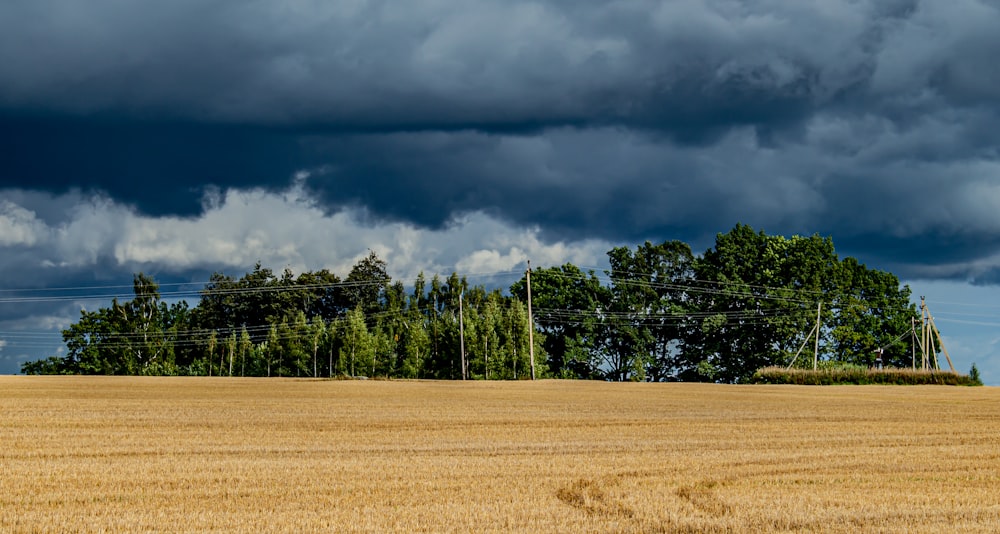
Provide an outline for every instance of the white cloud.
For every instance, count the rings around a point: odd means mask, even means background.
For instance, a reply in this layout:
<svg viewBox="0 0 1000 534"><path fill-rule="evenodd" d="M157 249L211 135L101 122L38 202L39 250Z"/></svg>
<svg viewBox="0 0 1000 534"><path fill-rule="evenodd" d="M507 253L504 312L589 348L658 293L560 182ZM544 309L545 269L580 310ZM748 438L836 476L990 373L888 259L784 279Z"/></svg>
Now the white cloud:
<svg viewBox="0 0 1000 534"><path fill-rule="evenodd" d="M287 267L296 272L326 268L344 275L370 248L387 261L393 277L410 280L419 272L483 274L520 269L529 258L540 266L572 262L587 266L600 264L611 243L595 240L550 243L541 240L539 228L520 228L478 211L458 216L442 229L428 229L401 222L366 222L370 215L359 208L325 214L297 180L286 191L272 192L256 189L230 189L205 202L205 212L194 218L146 216L102 196L86 197L72 209L68 220L50 224L34 218L32 259L36 267L47 266L52 269L96 266L110 263L122 269L181 273L191 270L223 270L237 275L259 262L278 271ZM28 221L24 208L8 202L6 213L21 213L20 218Z"/></svg>
<svg viewBox="0 0 1000 534"><path fill-rule="evenodd" d="M37 217L33 211L24 208L7 200L2 200L0 204L0 246L23 245L32 246L39 240L44 238L45 226Z"/></svg>
<svg viewBox="0 0 1000 534"><path fill-rule="evenodd" d="M56 250L59 256L58 265L85 265L94 264L107 250L123 227L128 226L131 213L129 209L105 197L91 197L72 209L70 221L59 226L56 232Z"/></svg>

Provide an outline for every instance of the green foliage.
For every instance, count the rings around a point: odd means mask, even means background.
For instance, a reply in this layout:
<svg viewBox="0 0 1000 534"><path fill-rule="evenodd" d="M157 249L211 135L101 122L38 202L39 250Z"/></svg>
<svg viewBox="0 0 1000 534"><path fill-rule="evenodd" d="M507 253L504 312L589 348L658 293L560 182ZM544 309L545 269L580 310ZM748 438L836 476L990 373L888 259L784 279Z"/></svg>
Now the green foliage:
<svg viewBox="0 0 1000 534"><path fill-rule="evenodd" d="M571 263L562 266L533 270L531 274L533 305L533 318L540 331L545 334L544 350L548 355L548 365L558 376L588 379L602 377L600 367L602 358L600 342L605 328L600 317L592 311L606 307L611 298L610 290L602 285L593 271L585 273ZM525 277L511 285L511 293L519 303L527 303L527 278ZM517 348L522 352L527 350L526 340L520 340L521 346L509 348L511 357L518 358Z"/></svg>
<svg viewBox="0 0 1000 534"><path fill-rule="evenodd" d="M21 365L21 373L27 375L45 375L68 374L72 374L71 371L65 368L63 358L54 356L34 361L23 362Z"/></svg>
<svg viewBox="0 0 1000 534"><path fill-rule="evenodd" d="M160 300L158 285L148 276L138 272L133 279L133 299L123 302L113 299L111 307L93 311L81 310L81 319L62 332L68 351L64 358L48 358L37 365L30 363L25 367L26 372L89 374L120 374L143 375L176 374L180 371L174 344L176 332L190 328L186 302L169 306Z"/></svg>
<svg viewBox="0 0 1000 534"><path fill-rule="evenodd" d="M350 376L358 376L359 372L367 374L366 370L373 365L374 351L373 341L365 323L365 317L360 305L347 313L344 336L344 345L343 352L346 362L346 370Z"/></svg>
<svg viewBox="0 0 1000 534"><path fill-rule="evenodd" d="M716 367L706 360L697 363L697 375L707 381L711 382L715 380L718 373Z"/></svg>
<svg viewBox="0 0 1000 534"><path fill-rule="evenodd" d="M607 273L611 280L610 299L606 304L609 313L602 320L604 345L600 353L604 356L602 368L606 370L605 377L615 380L665 380L675 359L675 341L679 339L686 323L681 317L686 317L689 305L683 286L691 282L694 258L688 245L677 240L655 245L647 241L633 252L626 247L617 247L608 253L611 268Z"/></svg>
<svg viewBox="0 0 1000 534"><path fill-rule="evenodd" d="M369 314L377 312L391 280L387 273L387 265L385 261L380 259L373 251L369 251L369 255L358 262L353 268L345 280L346 284L342 286L343 304L347 309L361 308L362 313Z"/></svg>
<svg viewBox="0 0 1000 534"><path fill-rule="evenodd" d="M900 367L910 366L912 357L908 345L893 342L910 334L913 320L919 320L919 314L910 300L910 289L905 286L901 287L897 278L892 274L868 269L853 258L845 258L835 272L838 290L830 304L837 307L839 313L829 319L832 357L866 366L874 363L874 349L884 347L883 360L885 365Z"/></svg>
<svg viewBox="0 0 1000 534"><path fill-rule="evenodd" d="M215 272L204 288L198 306L162 303L156 282L139 272L133 282L134 299L86 312L63 332L67 355L23 364L24 373L147 374L194 374L220 376L354 376L453 379L462 378L461 349L464 343L469 377L476 379L523 379L531 376L533 351L536 376L624 381L665 380L748 382L760 367L788 365L816 322L817 305L821 313L819 360L870 366L875 348L884 348L886 364L902 367L909 363L910 346L904 339L916 314L908 291L892 274L869 269L852 258L838 259L831 238L771 236L741 224L716 237L714 246L696 257L687 244L675 240L609 250L609 269L601 276L569 264L532 270L531 279L534 325L528 325L526 276L512 284L509 295L470 284L460 275L417 277L411 291L388 277L386 263L372 252L360 259L344 279L328 271L277 274L259 264L239 278ZM810 368L811 358L801 357L795 364ZM534 348L528 344L533 327Z"/></svg>
<svg viewBox="0 0 1000 534"><path fill-rule="evenodd" d="M832 289L832 273L838 265L832 241L818 236L788 238L757 232L745 225L737 225L732 231L717 236L715 246L693 262L694 275L701 287L692 288L690 302L693 308L708 312L694 316L692 324L681 334L682 356L678 362L678 375L687 375L706 359L711 360L716 370L714 380L726 382L746 381L757 368L789 360L815 323L817 305Z"/></svg>

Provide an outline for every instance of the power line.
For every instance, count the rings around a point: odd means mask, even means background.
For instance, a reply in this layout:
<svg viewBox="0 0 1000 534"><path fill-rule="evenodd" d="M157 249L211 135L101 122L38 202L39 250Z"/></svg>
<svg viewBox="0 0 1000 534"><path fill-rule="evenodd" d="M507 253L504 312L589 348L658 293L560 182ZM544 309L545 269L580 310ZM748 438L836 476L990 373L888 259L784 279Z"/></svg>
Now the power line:
<svg viewBox="0 0 1000 534"><path fill-rule="evenodd" d="M680 325L716 316L741 325L769 324L776 319L803 320L806 309L771 308L759 307L731 310L726 309L691 312L616 311L597 308L593 310L571 309L538 309L536 313L550 323L573 324L594 320L625 321L646 325ZM786 294L824 294L816 291L794 288L780 288L734 282L725 282L688 279L683 284L605 277L603 279L618 284L716 296L785 301L790 303L811 304L816 301L764 293L746 293L749 288ZM318 292L336 289L357 288L384 285L384 281L343 281L308 284L291 283L286 285L240 287L241 280L229 278L223 280L208 280L204 289L160 292L160 299L184 296L225 296L276 292ZM177 340L183 337L193 339L192 343L199 343L214 331L221 340L235 334L240 335L244 329L255 338L263 337L272 328L271 324L166 331ZM0 303L45 302L57 302L71 300L99 300L105 298L125 298L133 295L107 293L88 295L60 295L13 297L0 297ZM0 338L15 341L21 346L56 334L52 331L0 332ZM38 291L47 292L98 289L133 288L133 284L55 288L0 290L6 293ZM597 275L565 273L554 268L535 273L585 281L592 276L600 281ZM369 314L366 322L392 316L403 316L411 313L407 309ZM520 271L500 271L491 273L474 273L474 276L506 276L520 273ZM142 333L132 334L117 334L119 340L130 341L141 338ZM177 288L194 285L195 281L161 284ZM944 318L940 320L975 324L992 324ZM271 278L269 284L281 283L281 279ZM469 275L452 274L466 280ZM860 299L859 306L867 301ZM425 289L428 281L424 276ZM632 276L637 273L625 273Z"/></svg>

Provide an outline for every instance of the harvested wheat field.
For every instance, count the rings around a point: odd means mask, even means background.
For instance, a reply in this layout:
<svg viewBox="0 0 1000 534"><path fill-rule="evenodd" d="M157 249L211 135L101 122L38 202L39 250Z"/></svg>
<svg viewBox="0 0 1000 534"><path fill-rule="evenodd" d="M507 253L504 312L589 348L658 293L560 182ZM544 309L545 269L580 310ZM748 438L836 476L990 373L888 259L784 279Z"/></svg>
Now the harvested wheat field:
<svg viewBox="0 0 1000 534"><path fill-rule="evenodd" d="M891 532L1000 532L1000 388L856 386L830 387L673 384L617 384L565 381L511 382L332 381L280 379L66 377L0 377L0 532L128 531L214 531L323 532L338 531L705 532L857 531Z"/></svg>

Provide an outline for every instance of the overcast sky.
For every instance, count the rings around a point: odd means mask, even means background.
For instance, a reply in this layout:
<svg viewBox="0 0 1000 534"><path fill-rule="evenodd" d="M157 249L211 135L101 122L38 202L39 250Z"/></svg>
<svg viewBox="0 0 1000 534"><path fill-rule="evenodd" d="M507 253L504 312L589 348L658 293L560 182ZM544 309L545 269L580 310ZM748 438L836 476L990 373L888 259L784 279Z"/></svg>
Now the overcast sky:
<svg viewBox="0 0 1000 534"><path fill-rule="evenodd" d="M988 381L1000 384L1000 127L1000 0L543 1L483 0L337 1L176 0L158 3L105 0L4 0L0 8L0 372L16 372L21 361L55 353L60 344L42 336L76 320L80 307L102 305L82 299L11 302L27 293L3 290L129 284L134 271L143 270L166 282L204 282L213 270L241 276L258 261L276 270L331 269L342 274L370 248L386 259L395 278L408 279L418 272L492 273L563 263L600 267L610 246L680 238L703 250L739 221L774 234L832 235L839 252L896 274L929 298L960 371L977 362Z"/></svg>

